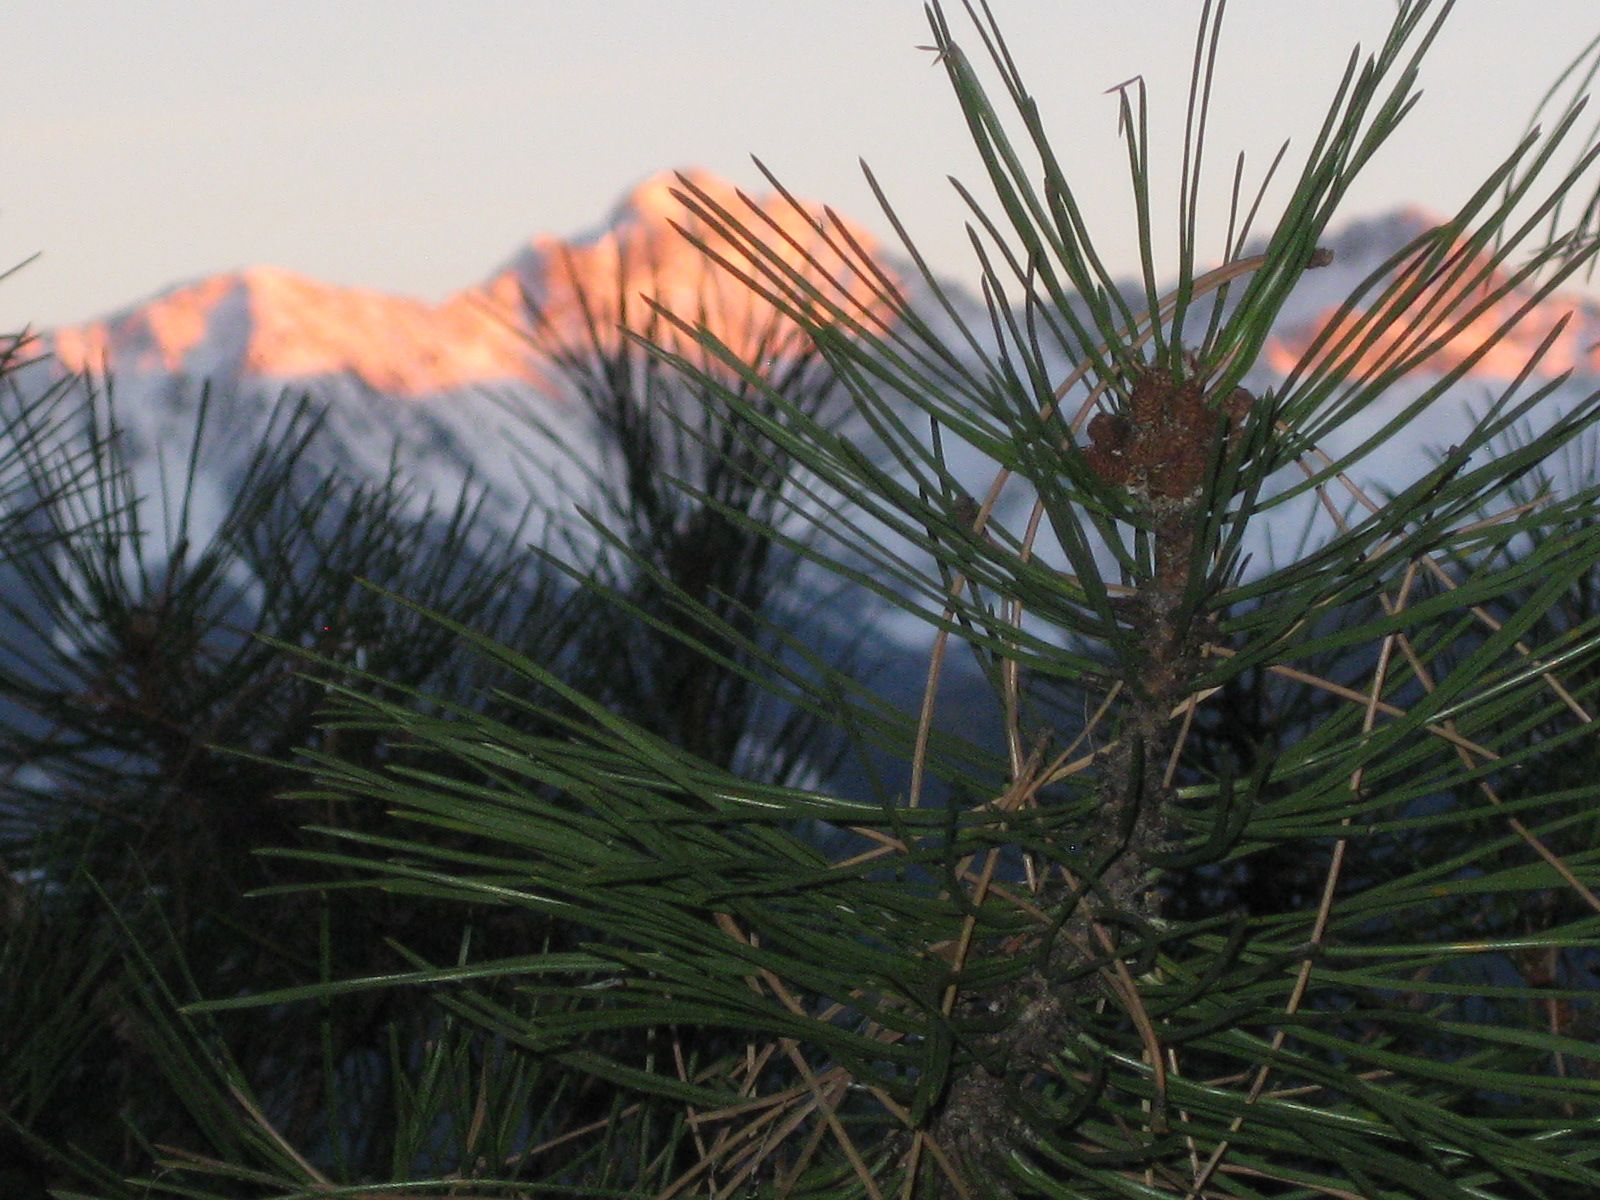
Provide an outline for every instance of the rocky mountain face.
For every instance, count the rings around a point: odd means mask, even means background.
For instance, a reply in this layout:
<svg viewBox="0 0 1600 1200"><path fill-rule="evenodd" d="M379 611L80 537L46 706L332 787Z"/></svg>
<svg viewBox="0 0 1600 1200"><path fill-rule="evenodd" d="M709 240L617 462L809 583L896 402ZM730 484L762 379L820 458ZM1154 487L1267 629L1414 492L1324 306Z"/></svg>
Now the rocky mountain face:
<svg viewBox="0 0 1600 1200"><path fill-rule="evenodd" d="M1532 278L1517 278L1503 265L1491 271L1477 291L1498 296L1482 314L1458 327L1446 323L1437 330L1442 342L1433 361L1440 371L1466 366L1469 376L1484 381L1515 379L1546 340L1550 338L1533 375L1547 378L1570 372L1581 377L1600 375L1600 302L1575 290L1561 290L1536 302L1536 284ZM1288 305L1263 357L1271 371L1286 375L1320 336L1336 341L1340 330L1378 299L1376 288L1348 314L1340 312L1344 302L1406 245L1442 223L1444 218L1417 208L1403 208L1384 215L1355 221L1337 229L1327 245L1335 254L1329 267L1309 274ZM1386 313L1391 331L1364 350L1359 361L1368 368L1386 360L1414 321L1426 326L1429 298L1459 296L1464 301L1479 298L1445 278L1423 279L1412 273L1425 299L1403 305L1391 304ZM1483 347L1502 326L1515 326L1486 352ZM1467 247L1457 247L1464 260L1473 254Z"/></svg>
<svg viewBox="0 0 1600 1200"><path fill-rule="evenodd" d="M334 286L272 267L254 267L184 283L98 320L46 332L30 350L40 360L22 376L25 390L77 375L112 382L119 424L137 458L163 447L181 454L203 384L212 390L212 474L224 479L239 466L264 429L278 397L304 393L328 410L321 455L348 471L382 477L394 455L405 470L436 494L450 494L467 476L525 494L531 463L507 449L517 410L531 411L570 452L587 441L584 417L564 395L543 348L551 338L581 341L586 327L644 329L652 314L642 295L692 319L699 315L734 350L750 349L783 320L683 235L699 239L711 253L738 262L740 253L685 210L671 193L682 184L673 173L661 173L632 189L597 229L573 239L538 235L482 280L434 304L364 289ZM747 201L734 187L704 171L684 174L712 202L766 228L788 258L865 303L867 292L851 270L822 245L815 224L823 219L823 207L771 196ZM866 253L877 256L877 243L866 230L845 220L844 227ZM536 488L544 467L559 475L561 463L532 464ZM544 331L536 335L529 306L540 311ZM656 339L675 337L670 327L657 325Z"/></svg>
<svg viewBox="0 0 1600 1200"><path fill-rule="evenodd" d="M204 454L190 505L198 537L215 526L283 396L309 395L327 417L312 457L354 479L379 481L397 468L422 493L450 501L469 479L490 488L489 513L514 520L527 502L567 511L596 444L586 411L567 394L547 355L548 338L581 337L586 327L643 329L650 315L641 293L690 318L701 317L729 347L746 348L783 319L710 261L678 228L735 262L739 254L688 214L673 196L676 177L663 173L634 188L594 231L571 239L537 236L484 279L435 304L328 284L263 266L186 283L98 320L45 333L34 348L41 358L15 378L24 393L83 375L109 379L138 491L154 498L181 476L205 387L213 391ZM1435 418L1415 423L1369 463L1368 475L1397 484L1427 469L1427 449L1449 444L1483 399L1520 373L1534 348L1552 338L1534 380L1571 370L1578 377L1551 401L1591 388L1600 369L1600 305L1575 292L1534 301L1529 286L1517 285L1469 327L1443 329L1443 366L1472 365ZM1335 229L1327 240L1333 263L1306 275L1275 328L1249 386L1268 388L1340 320L1341 304L1401 248L1439 222L1426 212L1404 210ZM749 200L715 176L691 171L689 181L715 204L767 229L786 254L864 305L868 295L861 279L821 245L815 222L836 219L819 206L769 196ZM916 703L926 665L927 626L906 616L886 620L877 644L890 664L878 677L907 706ZM851 239L916 301L921 293L915 273L859 226L843 221ZM948 468L974 494L982 494L995 467L970 448L949 444ZM974 708L960 697L987 686L975 671L956 667L942 697L955 721ZM1476 354L1492 326L1526 306L1524 327L1488 356ZM980 302L953 283L942 287L974 331L991 328ZM1273 532L1292 542L1299 511L1279 511L1254 554L1256 563L1270 562ZM1031 496L1014 487L994 515L1011 529L1025 527ZM1381 406L1391 413L1427 383L1421 380ZM1415 311L1392 314L1398 324L1426 311L1420 300ZM1375 363L1387 347L1381 340L1365 352ZM544 315L544 334L529 316L530 305ZM1354 444L1361 431L1347 427L1339 436ZM528 414L545 429L530 439Z"/></svg>
<svg viewBox="0 0 1600 1200"><path fill-rule="evenodd" d="M592 442L585 414L564 392L546 357L547 338L579 337L586 326L643 328L650 314L641 294L688 318L703 318L722 341L739 350L783 320L690 241L698 238L713 255L739 263L741 255L687 212L673 194L679 179L663 172L634 188L595 230L575 238L536 236L484 279L436 303L335 286L272 268L257 267L189 282L96 321L48 332L38 342L44 358L23 374L24 389L80 372L112 378L118 419L137 461L185 454L203 384L214 391L206 486L220 499L264 431L279 396L306 393L327 409L327 428L317 453L349 473L379 479L396 464L426 491L448 497L470 476L517 500L553 501ZM1600 304L1579 294L1556 294L1534 303L1530 285L1522 283L1469 326L1441 329L1443 367L1471 362L1460 410L1517 375L1541 342L1552 339L1534 376L1600 374ZM1327 240L1333 263L1304 277L1265 349L1253 387L1289 371L1341 317L1341 304L1400 248L1439 222L1420 210L1405 209L1335 229ZM774 196L749 198L707 172L687 172L687 180L713 203L768 231L768 242L858 302L867 303L864 281L823 246L816 225L826 217L821 206ZM857 224L841 221L850 238L915 299L916 275ZM560 454L513 450L528 426L516 414L533 413ZM1519 331L1485 356L1477 353L1491 328L1526 307ZM956 285L945 286L975 331L990 328L979 301ZM1426 313L1419 301L1391 317L1397 330ZM530 304L544 314L544 342L529 318ZM1389 347L1382 339L1363 353L1375 364ZM1450 432L1429 423L1441 446Z"/></svg>
<svg viewBox="0 0 1600 1200"><path fill-rule="evenodd" d="M713 296L707 318L720 339L737 348L774 317L769 308L711 262L675 225L737 262L739 252L711 233L672 196L678 179L664 171L631 190L596 230L574 238L535 236L486 278L436 303L333 285L261 265L181 284L100 319L46 333L38 348L55 359L57 371L110 373L124 389L163 378L208 379L217 387L359 389L407 403L478 388L550 386L542 356L530 341L526 303L538 305L558 330L577 331L586 319L641 328L648 312L637 296L648 294L673 311L689 314ZM1287 371L1322 330L1338 318L1339 306L1363 278L1439 219L1418 209L1403 209L1334 230L1332 266L1307 275L1269 344L1264 361L1275 371ZM1600 304L1570 294L1544 300L1511 338L1472 367L1484 378L1513 378L1564 316L1568 323L1547 354L1539 373L1600 373ZM867 295L852 271L824 248L812 223L823 219L823 207L769 195L747 203L734 187L704 171L690 171L686 177L719 205L770 229L769 241L795 263L808 255L860 300ZM1469 358L1490 328L1527 302L1528 288L1515 289L1474 325L1454 333L1441 361L1452 366ZM864 228L845 221L852 238L899 280L908 275ZM608 308L585 315L578 296L601 299ZM625 314L618 311L619 296L633 302Z"/></svg>
<svg viewBox="0 0 1600 1200"><path fill-rule="evenodd" d="M709 321L721 339L736 349L775 315L684 236L702 239L713 252L738 260L739 252L688 212L671 193L682 185L673 173L660 173L631 190L597 231L570 240L539 234L485 279L434 304L357 288L333 286L273 267L253 267L182 284L102 319L50 332L41 345L67 371L110 372L114 377L182 375L227 384L312 386L341 378L404 402L480 387L547 383L540 355L531 343L526 307L536 305L559 331L578 332L586 320L641 329L649 313L637 297L649 294L670 310L691 315L710 298ZM865 298L848 268L823 246L812 223L824 219L819 205L795 206L774 195L747 204L735 188L707 172L691 171L685 177L720 206L770 228L771 240L792 264L814 254L819 267ZM851 234L869 254L878 244L864 229L847 222ZM588 297L591 311L585 314L579 297ZM619 297L632 304L620 312Z"/></svg>

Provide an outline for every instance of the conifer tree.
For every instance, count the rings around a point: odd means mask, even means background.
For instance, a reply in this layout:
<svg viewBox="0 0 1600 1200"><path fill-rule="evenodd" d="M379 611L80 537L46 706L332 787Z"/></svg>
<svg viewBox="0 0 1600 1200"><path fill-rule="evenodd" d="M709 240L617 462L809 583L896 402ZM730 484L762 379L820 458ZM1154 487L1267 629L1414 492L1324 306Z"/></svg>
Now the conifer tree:
<svg viewBox="0 0 1600 1200"><path fill-rule="evenodd" d="M298 890L262 905L245 894L324 877L255 851L318 842L301 827L363 828L373 817L359 808L294 800L302 755L334 751L349 765L424 763L397 738L318 725L330 694L361 664L384 674L383 695L425 689L444 697L467 697L500 683L435 624L388 602L371 585L398 588L557 662L568 627L535 554L483 526L482 495L466 492L446 511L416 497L398 474L371 486L309 470L305 460L320 427L307 401L282 402L214 529L191 505L215 402L203 395L178 499L140 495L109 399L88 381L65 381L17 408L8 422L16 499L0 578L0 843L9 889L3 947L6 977L0 1107L9 1158L47 1171L52 1149L74 1148L127 1171L148 1160L141 1138L184 1138L195 1131L181 1098L162 1080L123 959L136 952L191 998L289 985L336 963L341 974L401 967L385 939L443 950L456 944L460 927L395 897ZM319 1014L302 1010L235 1026L228 1043L240 1062L274 1079L267 1098L291 1135L304 1138L331 1082ZM397 993L343 1013L348 1055L386 1056L391 1025L416 1022L417 999Z"/></svg>
<svg viewBox="0 0 1600 1200"><path fill-rule="evenodd" d="M1578 1197L1600 1188L1594 973L1600 863L1592 833L1599 529L1590 479L1540 486L1558 455L1591 444L1600 394L1557 407L1533 371L1554 337L1458 443L1378 492L1357 483L1363 460L1453 403L1466 371L1516 326L1495 306L1515 290L1540 300L1590 266L1597 247L1582 194L1600 146L1580 145L1577 105L1523 141L1453 218L1418 237L1368 278L1285 376L1261 387L1252 373L1290 290L1327 260L1321 237L1354 181L1415 102L1418 70L1449 8L1404 1L1376 52L1354 56L1275 222L1235 184L1222 266L1204 270L1196 211L1212 186L1203 147L1222 6L1203 6L1181 164L1175 264L1158 266L1143 92L1130 84L1119 100L1144 259L1132 296L1105 269L1060 160L987 5L965 3L970 33L929 5L934 48L984 162L995 205L970 199L990 327L972 330L926 272L929 314L833 220L817 224L829 253L875 286L865 302L774 243L756 205L729 207L684 179L680 198L716 237L697 244L797 325L850 402L848 428L806 406L691 315L663 310L654 355L793 469L765 476L759 456L734 462L764 504L693 497L755 538L798 524L780 543L920 622L929 642L923 705L905 714L714 589L674 591L675 621L616 586L611 601L871 752L900 755L908 780L853 797L807 777L760 778L737 755L673 736L676 714L604 694L449 612L430 619L521 685L523 724L384 691L381 671L340 690L340 723L406 744L428 767L315 754L313 798L391 815L380 831L345 829L295 860L447 913L487 906L541 936L512 952L400 948L409 969L178 1005L153 981L134 991L211 1143L161 1153L141 1195L370 1195L399 1182L446 1195L1239 1197ZM389 1172L363 1174L291 1137L250 1097L251 1079L201 1034L228 1014L338 1004L402 988L438 1004L437 1031L399 1066ZM998 746L930 718L958 645L991 680ZM1291 562L1251 563L1246 538L1302 499L1322 513L1320 531ZM580 1080L609 1089L609 1111L580 1125L563 1120L562 1098ZM1440 355L1465 330L1483 337L1464 363ZM985 59L1013 116L1004 118L979 70ZM665 561L632 546L645 576Z"/></svg>
<svg viewBox="0 0 1600 1200"><path fill-rule="evenodd" d="M778 783L813 768L822 753L812 715L764 708L739 644L713 659L660 632L678 626L712 646L717 633L694 618L700 604L757 637L795 558L712 505L767 505L770 493L745 475L776 482L783 466L754 458L746 426L684 390L643 347L590 318L575 334L532 312L540 349L568 393L591 414L600 453L584 503L606 519L603 538L519 546L532 514L508 534L486 520L487 492L468 490L443 514L396 471L373 487L313 468L320 421L308 400L282 402L216 530L191 515L191 496L207 465L207 415L234 398L201 396L174 528L148 527L167 499L140 494L110 403L88 380L60 385L17 411L9 450L17 495L1 636L7 863L19 864L18 920L1 948L13 975L38 982L11 995L10 1155L41 1180L73 1165L62 1151L71 1144L110 1179L147 1161L150 1141L189 1144L215 1133L204 1108L222 1100L165 1052L179 1042L164 1024L175 1001L404 967L387 943L428 955L524 945L531 931L552 952L592 931L506 920L485 909L449 915L399 896L295 886L320 874L317 847L330 834L371 837L375 815L358 806L295 795L309 761L335 758L343 769L427 770L468 784L493 778L334 701L341 690L502 724L523 734L554 731L572 716L558 694L463 650L454 635L418 611L447 612L536 658L564 680L637 715L666 711L662 734ZM493 1054L478 1034L441 1027L421 992L363 995L332 1012L300 1006L222 1028L230 1063L282 1138L326 1141L341 1170L360 1177L409 1158L430 1138L407 1127L407 1070L423 1045L446 1047L448 1069L471 1080ZM608 1093L568 1077L553 1088L546 1139L608 1115ZM776 388L812 413L822 410L833 387L813 356L789 356ZM524 1103L548 1075L534 1069L508 1091ZM586 312L626 301L577 291ZM756 331L756 345L779 350L776 325ZM699 499L669 488L668 475L705 490ZM64 411L53 425L41 420L48 403Z"/></svg>

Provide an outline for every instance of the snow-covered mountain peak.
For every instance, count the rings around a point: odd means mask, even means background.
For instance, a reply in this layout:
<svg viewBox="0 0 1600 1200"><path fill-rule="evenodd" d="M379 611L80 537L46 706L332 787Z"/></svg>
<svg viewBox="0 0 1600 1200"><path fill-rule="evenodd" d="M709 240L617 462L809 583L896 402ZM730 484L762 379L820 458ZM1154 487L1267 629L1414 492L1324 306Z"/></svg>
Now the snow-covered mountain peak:
<svg viewBox="0 0 1600 1200"><path fill-rule="evenodd" d="M662 171L649 176L633 188L614 209L609 224L614 227L637 224L662 226L671 221L684 221L685 214L682 203L674 193L684 190L685 183L713 198L725 208L738 208L738 188L712 172L699 168L688 168L681 171Z"/></svg>
<svg viewBox="0 0 1600 1200"><path fill-rule="evenodd" d="M558 336L577 334L586 324L582 308L586 304L603 328L621 324L640 332L651 320L643 295L691 322L701 316L724 343L737 350L752 350L771 331L786 324L770 306L715 262L718 257L742 269L750 260L742 247L719 234L684 205L680 195L696 192L760 236L762 243L829 291L835 283L853 303L870 304L872 294L855 265L835 254L823 229L832 223L821 204L791 202L780 195L751 196L704 169L654 174L631 189L598 230L571 240L537 236L487 282L483 291L503 311L517 311L526 299L539 307ZM849 237L883 269L876 239L860 225L836 217ZM657 327L655 335L673 341L671 331ZM835 229L833 244L846 242ZM696 242L712 251L709 258Z"/></svg>
<svg viewBox="0 0 1600 1200"><path fill-rule="evenodd" d="M1384 292L1391 275L1368 287L1347 313L1342 308L1376 272L1414 240L1446 224L1448 219L1413 205L1337 227L1323 245L1333 253L1331 265L1308 273L1286 306L1264 352L1264 365L1276 374L1286 374L1304 359L1321 336L1329 346L1375 306L1380 306L1377 332L1357 357L1361 372L1384 369L1403 347L1415 347L1419 335L1434 343L1428 371L1441 372L1467 365L1470 377L1504 381L1520 376L1550 338L1531 374L1549 378L1568 372L1583 376L1600 375L1600 305L1590 296L1564 289L1539 297L1537 277L1518 280L1512 276L1525 259L1524 246L1494 266L1485 251L1459 251L1424 279L1420 262L1408 261L1399 271L1421 287L1385 300ZM1482 310L1468 321L1467 314L1475 308Z"/></svg>
<svg viewBox="0 0 1600 1200"><path fill-rule="evenodd" d="M365 289L326 284L276 267L254 266L185 283L97 321L56 330L43 341L64 371L205 378L223 385L304 385L332 379L407 401L479 386L540 385L543 356L529 341L524 302L539 304L557 336L583 336L582 296L602 328L621 322L640 329L648 312L641 293L690 318L701 312L727 345L744 347L776 318L770 306L749 294L673 227L681 225L736 262L743 255L695 220L673 193L684 185L675 173L660 173L633 188L599 229L569 240L548 234L534 238L482 284L467 287L437 304ZM855 272L821 245L821 205L792 205L781 197L743 198L733 186L707 172L693 169L682 178L757 229L793 263L813 255L863 301L866 293ZM876 245L864 229L846 226L869 255Z"/></svg>
<svg viewBox="0 0 1600 1200"><path fill-rule="evenodd" d="M681 225L730 262L741 262L743 252L696 221L674 193L687 186L737 217L791 262L829 276L861 304L869 293L857 271L822 244L823 206L771 196L749 197L706 171L656 174L628 192L601 226L577 237L534 237L498 270L437 303L318 281L277 267L253 266L182 283L105 317L39 335L36 361L15 377L16 386L38 393L65 377L108 376L114 381L118 424L133 455L151 470L150 492L159 488L156 452L175 452L191 438L203 385L211 385L208 468L218 496L227 495L271 424L278 397L306 395L327 416L316 459L356 478L383 479L396 460L434 495L449 496L469 478L491 485L515 517L532 481L554 505L562 476L592 456L591 416L551 368L551 345L584 345L591 324L606 337L619 321L640 330L651 312L641 293L691 321L701 319L733 350L778 352L800 340L799 332L675 229ZM875 242L864 229L842 222L864 254L876 256ZM530 300L544 320L530 319Z"/></svg>
<svg viewBox="0 0 1600 1200"><path fill-rule="evenodd" d="M41 336L39 348L57 360L29 367L18 385L43 391L49 372L109 371L116 381L117 416L147 496L165 487L160 455L181 455L193 436L202 381L214 384L201 500L213 529L276 417L274 404L281 392L306 393L327 418L313 461L352 479L383 481L396 466L426 494L449 498L469 481L486 486L510 528L531 496L549 512L567 512L605 458L587 407L572 402L548 356L551 338L582 346L590 323L603 334L620 320L639 330L650 315L641 292L689 322L702 317L723 342L742 354L778 318L772 308L719 268L677 226L735 265L745 260L743 249L696 220L679 198L688 189L758 232L777 255L844 290L848 307L871 303L864 263L844 261L827 245L827 230L904 285L917 308L964 353L957 316L983 341L992 326L980 300L957 284L943 285L952 313L928 303L913 269L895 264L867 232L813 204L772 196L748 196L707 172L653 175L632 189L597 228L575 237L536 236L487 277L436 303L327 284L277 268L252 267L185 283L108 317ZM1522 370L1531 351L1572 312L1541 370L1600 373L1600 307L1577 296L1534 298L1519 285L1468 328L1442 328L1437 364L1465 363L1500 323L1527 307L1523 322L1494 353L1477 358L1460 396L1442 397L1430 412L1363 465L1364 479L1388 483L1409 478L1432 445L1448 444L1472 417L1466 401ZM1300 362L1362 280L1440 219L1409 207L1329 230L1330 265L1305 274L1267 342L1253 385L1268 386ZM986 447L947 439L947 469L975 495L986 490L997 469ZM1013 529L1026 527L1030 499L1019 483L1003 499L994 519ZM1375 407L1369 421L1346 423L1324 450L1349 453L1382 414ZM1381 355L1417 314L1416 304L1379 322L1387 330L1368 351ZM1430 381L1418 378L1382 401L1392 413ZM1067 377L1069 363L1046 363L1053 379ZM543 327L529 319L529 301L543 318Z"/></svg>
<svg viewBox="0 0 1600 1200"><path fill-rule="evenodd" d="M66 372L110 373L116 376L178 375L230 385L255 382L279 385L330 377L346 379L403 400L469 386L527 378L530 368L528 348L511 331L457 296L438 305L366 289L334 286L276 267L254 266L182 284L101 320L56 330L44 341Z"/></svg>

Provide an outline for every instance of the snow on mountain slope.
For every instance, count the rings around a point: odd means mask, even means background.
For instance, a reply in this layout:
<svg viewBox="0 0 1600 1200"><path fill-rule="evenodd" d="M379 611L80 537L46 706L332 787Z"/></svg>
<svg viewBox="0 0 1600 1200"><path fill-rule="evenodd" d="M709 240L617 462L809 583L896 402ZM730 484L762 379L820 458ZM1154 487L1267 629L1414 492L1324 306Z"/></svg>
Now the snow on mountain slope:
<svg viewBox="0 0 1600 1200"><path fill-rule="evenodd" d="M1499 327L1512 326L1507 334L1472 364L1471 373L1476 379L1511 379L1519 375L1547 337L1554 336L1535 374L1545 378L1570 371L1579 376L1600 376L1600 305L1593 297L1558 291L1518 314L1532 299L1535 288L1525 282L1513 287L1470 324L1454 332L1438 350L1434 361L1440 370L1454 369L1476 355ZM1286 374L1307 351L1316 336L1339 322L1339 306L1374 272L1410 242L1443 223L1443 219L1418 208L1404 208L1386 215L1345 225L1328 244L1335 254L1330 266L1309 274L1291 299L1263 356L1272 371ZM1392 311L1394 336L1380 338L1363 357L1363 366L1379 362L1404 333L1411 311ZM1466 295L1460 287L1449 289L1465 302L1513 283L1504 264L1489 273L1478 293ZM1362 308L1376 301L1379 289L1371 290ZM1446 289L1434 284L1425 293L1431 297Z"/></svg>
<svg viewBox="0 0 1600 1200"><path fill-rule="evenodd" d="M556 339L582 339L586 320L614 329L627 297L626 325L641 329L649 314L642 293L683 314L702 310L720 338L735 349L751 347L778 315L718 269L672 226L680 224L736 258L671 196L677 176L662 172L632 190L599 228L575 239L537 236L482 282L435 303L330 285L274 268L254 267L186 283L99 320L46 333L35 348L49 358L24 373L24 389L79 373L112 380L119 422L138 463L161 451L171 461L185 454L203 382L213 390L207 473L221 494L249 457L280 395L306 393L327 410L327 435L317 448L324 461L364 478L382 478L395 461L428 492L449 498L470 474L499 492L508 512L519 510L531 487L542 502L553 503L577 475L567 453L584 463L591 440L586 415L564 391L532 333L526 304L539 305ZM754 215L731 185L703 171L685 174L720 205L770 225L792 263L811 255L848 293L865 298L859 280L821 247L815 228L821 206L794 207L777 196L757 200ZM521 410L537 415L564 450L559 455L511 414ZM869 253L877 244L865 230L849 227ZM510 448L513 440L534 446L533 458Z"/></svg>
<svg viewBox="0 0 1600 1200"><path fill-rule="evenodd" d="M493 487L508 514L520 509L531 487L537 500L557 505L578 476L572 462L591 462L593 441L584 412L566 395L530 332L523 297L542 307L557 336L579 337L585 319L579 293L599 305L590 315L602 329L618 320L620 297L630 297L627 322L638 329L648 310L630 299L646 292L685 316L702 308L723 341L745 347L775 315L715 268L672 225L710 237L671 194L678 180L665 172L634 188L598 228L578 238L535 237L486 278L436 304L321 283L272 268L252 268L184 284L109 317L46 335L42 346L56 361L30 369L36 378L78 371L110 371L119 415L147 491L156 489L156 452L175 465L187 449L202 380L213 387L212 442L200 490L220 503L263 431L279 394L305 392L327 407L327 434L319 451L326 463L365 478L382 478L394 462L427 492L449 499L470 475ZM1533 381L1569 368L1585 379L1600 371L1600 306L1585 297L1551 296L1530 311L1522 332L1479 362L1446 401L1356 472L1357 477L1398 486L1428 468L1427 451L1454 441L1489 394L1520 371L1533 347L1568 312L1571 321ZM1420 210L1406 209L1336 229L1327 241L1334 262L1308 274L1291 298L1248 384L1267 388L1300 357L1358 283L1403 245L1439 222ZM766 220L791 263L813 253L849 294L864 299L861 281L818 246L819 205L796 209L776 196L757 199L754 218L734 188L706 172L689 172L693 184L749 221ZM1528 299L1517 290L1476 326L1459 331L1440 356L1441 366L1453 366L1475 350L1490 326ZM1337 454L1418 392L1418 382L1396 389L1360 425L1341 431L1327 449ZM970 448L948 445L953 470L979 495L994 469ZM530 457L510 445L529 440L517 410L534 413L555 435ZM1026 489L1014 486L996 517L1016 530L1026 523ZM946 284L972 329L982 334L990 325L977 300ZM893 275L911 276L857 226L851 235ZM1587 389L1581 377L1551 400L1552 406Z"/></svg>
<svg viewBox="0 0 1600 1200"><path fill-rule="evenodd" d="M545 234L534 238L487 279L434 304L362 289L332 286L272 267L253 267L184 284L104 319L50 333L42 345L66 371L108 371L115 375L184 375L230 384L300 383L342 377L396 399L410 401L486 385L517 384L548 385L541 356L530 342L523 298L539 305L558 330L577 335L586 319L578 297L600 302L592 314L602 325L614 320L619 293L634 301L626 323L640 329L647 313L636 297L647 293L671 310L689 314L710 297L709 320L721 338L737 348L747 333L772 319L771 309L717 269L672 226L677 224L737 258L726 242L712 236L670 193L681 185L674 174L663 172L632 189L600 228L570 241ZM860 296L851 273L823 249L811 223L822 218L820 205L799 212L778 197L764 197L752 217L731 185L701 170L685 176L723 206L772 225L772 239L796 265L810 253ZM877 242L853 224L850 231L871 253Z"/></svg>
<svg viewBox="0 0 1600 1200"><path fill-rule="evenodd" d="M74 371L109 369L119 376L177 374L220 380L293 380L348 376L388 396L408 400L467 387L528 379L532 366L527 345L468 291L435 305L358 289L331 286L272 267L254 267L178 286L145 303L97 323L55 331L52 349L64 368Z"/></svg>

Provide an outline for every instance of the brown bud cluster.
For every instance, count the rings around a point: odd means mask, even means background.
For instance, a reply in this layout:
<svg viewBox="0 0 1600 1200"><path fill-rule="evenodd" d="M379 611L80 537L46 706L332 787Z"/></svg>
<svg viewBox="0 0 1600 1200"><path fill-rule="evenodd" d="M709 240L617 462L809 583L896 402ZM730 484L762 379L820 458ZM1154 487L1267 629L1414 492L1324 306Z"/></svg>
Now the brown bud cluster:
<svg viewBox="0 0 1600 1200"><path fill-rule="evenodd" d="M1135 381L1126 415L1101 412L1088 425L1090 444L1084 453L1090 468L1102 482L1137 492L1148 498L1172 501L1188 499L1201 488L1220 437L1230 436L1240 428L1254 401L1247 389L1237 387L1219 404L1208 399L1200 380L1179 380L1149 369Z"/></svg>

